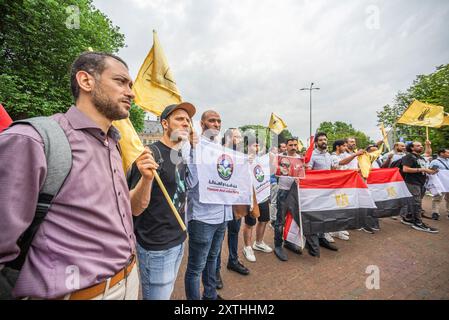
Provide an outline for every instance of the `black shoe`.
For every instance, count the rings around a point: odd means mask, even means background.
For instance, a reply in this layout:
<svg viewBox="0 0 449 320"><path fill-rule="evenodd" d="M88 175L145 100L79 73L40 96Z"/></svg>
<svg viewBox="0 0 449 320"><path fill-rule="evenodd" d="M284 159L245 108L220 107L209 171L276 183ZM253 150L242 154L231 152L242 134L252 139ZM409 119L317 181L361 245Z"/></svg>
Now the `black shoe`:
<svg viewBox="0 0 449 320"><path fill-rule="evenodd" d="M284 244L284 248L285 248L297 254L301 255L302 253L302 251L300 247L293 243L286 241Z"/></svg>
<svg viewBox="0 0 449 320"><path fill-rule="evenodd" d="M405 225L412 226L413 224L413 220L405 218L404 216L401 220L401 223Z"/></svg>
<svg viewBox="0 0 449 320"><path fill-rule="evenodd" d="M234 264L228 263L227 265L227 269L234 271L242 275L247 275L250 273L249 269L248 269L242 264L238 261L238 262Z"/></svg>
<svg viewBox="0 0 449 320"><path fill-rule="evenodd" d="M288 261L288 257L286 252L285 252L281 246L277 246L274 248L274 252L277 257L282 261Z"/></svg>
<svg viewBox="0 0 449 320"><path fill-rule="evenodd" d="M431 227L427 225L422 222L420 224L416 223L412 225L412 228L416 230L430 233L434 233L434 234L439 232L438 229Z"/></svg>
<svg viewBox="0 0 449 320"><path fill-rule="evenodd" d="M311 257L315 257L319 258L320 256L319 246L318 249L313 248L309 243L307 240L305 246L308 251L309 255L313 256Z"/></svg>
<svg viewBox="0 0 449 320"><path fill-rule="evenodd" d="M330 250L334 251L338 251L338 248L334 245L330 243L324 238L319 238L319 245Z"/></svg>
<svg viewBox="0 0 449 320"><path fill-rule="evenodd" d="M222 289L223 287L223 283L220 272L217 272L216 275L216 289Z"/></svg>
<svg viewBox="0 0 449 320"><path fill-rule="evenodd" d="M439 220L440 216L438 213L434 212L433 214L432 212L432 219L435 220Z"/></svg>

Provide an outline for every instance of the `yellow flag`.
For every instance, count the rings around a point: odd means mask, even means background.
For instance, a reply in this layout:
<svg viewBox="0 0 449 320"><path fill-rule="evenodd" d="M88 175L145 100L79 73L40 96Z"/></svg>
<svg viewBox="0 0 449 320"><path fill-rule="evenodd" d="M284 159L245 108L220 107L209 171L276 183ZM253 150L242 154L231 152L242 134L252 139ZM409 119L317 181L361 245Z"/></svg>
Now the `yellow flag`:
<svg viewBox="0 0 449 320"><path fill-rule="evenodd" d="M119 141L120 149L121 149L122 161L125 174L131 167L133 163L140 155L143 151L144 147L133 126L129 118L117 121L113 121L112 125L119 130L121 137Z"/></svg>
<svg viewBox="0 0 449 320"><path fill-rule="evenodd" d="M301 151L304 147L301 141L298 140L298 150Z"/></svg>
<svg viewBox="0 0 449 320"><path fill-rule="evenodd" d="M385 145L388 151L390 151L391 150L388 139L388 135L387 134L383 123L381 123L380 126L381 131L383 138L384 145Z"/></svg>
<svg viewBox="0 0 449 320"><path fill-rule="evenodd" d="M143 109L159 116L167 105L182 103L180 94L175 82L166 58L160 44L156 31L153 31L153 46L144 61L135 80L133 87L133 92L135 96L134 102Z"/></svg>
<svg viewBox="0 0 449 320"><path fill-rule="evenodd" d="M449 115L445 115L444 118L443 123L438 127L436 128L440 128L444 126L449 126Z"/></svg>
<svg viewBox="0 0 449 320"><path fill-rule="evenodd" d="M370 153L366 152L358 157L358 162L361 173L364 178L368 178L372 165L372 163L379 158L383 151L383 145L384 147L383 143L382 146L376 151Z"/></svg>
<svg viewBox="0 0 449 320"><path fill-rule="evenodd" d="M270 121L268 126L275 134L279 135L287 126L283 120L279 117L273 113L271 115Z"/></svg>
<svg viewBox="0 0 449 320"><path fill-rule="evenodd" d="M444 120L444 110L442 106L437 106L423 103L417 100L413 100L415 101L407 108L403 114L399 119L397 123L405 124L414 126L437 127L441 126Z"/></svg>

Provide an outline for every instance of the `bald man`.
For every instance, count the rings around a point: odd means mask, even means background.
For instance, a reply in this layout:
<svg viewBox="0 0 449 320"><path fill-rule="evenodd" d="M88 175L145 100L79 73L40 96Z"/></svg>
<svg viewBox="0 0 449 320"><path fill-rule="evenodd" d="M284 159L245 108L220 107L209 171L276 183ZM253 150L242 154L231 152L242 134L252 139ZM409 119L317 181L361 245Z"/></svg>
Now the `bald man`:
<svg viewBox="0 0 449 320"><path fill-rule="evenodd" d="M187 269L185 275L185 289L187 300L220 300L221 298L217 293L216 288L217 284L216 273L216 268L217 258L222 245L226 228L228 221L233 220L232 205L210 204L204 204L199 201L199 192L198 173L195 158L195 150L192 149L190 156L191 160L188 166L188 174L186 179L187 185L187 215L188 223L189 245ZM204 112L201 118L202 135L201 139L218 143L219 141L218 137L221 129L221 116L215 111L209 110ZM202 278L204 290L202 298L200 292L200 278Z"/></svg>

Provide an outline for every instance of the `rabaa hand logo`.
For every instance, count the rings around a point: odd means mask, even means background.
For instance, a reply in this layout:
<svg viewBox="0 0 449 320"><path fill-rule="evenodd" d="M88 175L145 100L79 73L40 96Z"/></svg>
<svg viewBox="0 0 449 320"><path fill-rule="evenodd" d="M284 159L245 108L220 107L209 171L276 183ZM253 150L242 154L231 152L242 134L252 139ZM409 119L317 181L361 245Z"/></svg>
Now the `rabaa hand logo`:
<svg viewBox="0 0 449 320"><path fill-rule="evenodd" d="M221 178L226 181L230 179L233 173L234 167L234 165L231 157L225 154L223 154L218 158L217 163L217 171L220 177Z"/></svg>
<svg viewBox="0 0 449 320"><path fill-rule="evenodd" d="M261 166L260 165L256 165L253 171L253 172L256 179L259 183L263 181L264 179L264 172Z"/></svg>

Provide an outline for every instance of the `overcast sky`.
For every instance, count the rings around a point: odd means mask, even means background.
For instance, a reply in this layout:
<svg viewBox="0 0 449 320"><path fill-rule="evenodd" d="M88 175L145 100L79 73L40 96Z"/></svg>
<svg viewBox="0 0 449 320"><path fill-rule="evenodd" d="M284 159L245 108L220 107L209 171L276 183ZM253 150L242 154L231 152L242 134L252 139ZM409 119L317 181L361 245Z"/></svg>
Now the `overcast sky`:
<svg viewBox="0 0 449 320"><path fill-rule="evenodd" d="M416 0L338 0L238 0L94 0L94 5L108 16L124 33L127 47L118 53L129 64L133 79L152 45L152 29L156 30L183 99L196 105L199 113L211 108L221 113L224 128L253 124L267 125L270 113L275 112L286 122L291 132L304 140L309 134L309 92L298 90L314 82L322 90L313 92L313 131L323 121L345 121L368 134L373 139L380 139L380 133L376 125L376 114L386 103L391 103L396 93L409 87L417 75L432 73L436 66L449 63L449 1L443 0L420 1Z"/></svg>

